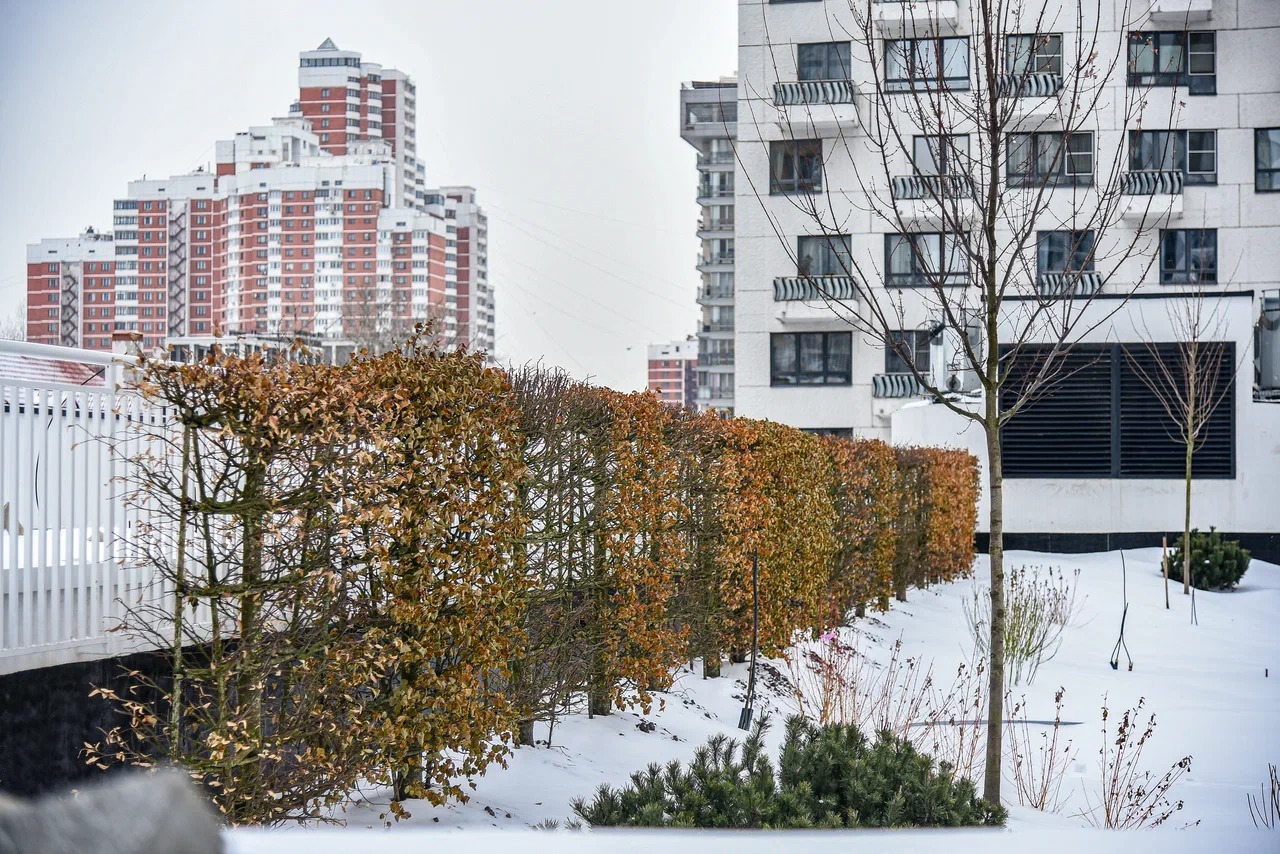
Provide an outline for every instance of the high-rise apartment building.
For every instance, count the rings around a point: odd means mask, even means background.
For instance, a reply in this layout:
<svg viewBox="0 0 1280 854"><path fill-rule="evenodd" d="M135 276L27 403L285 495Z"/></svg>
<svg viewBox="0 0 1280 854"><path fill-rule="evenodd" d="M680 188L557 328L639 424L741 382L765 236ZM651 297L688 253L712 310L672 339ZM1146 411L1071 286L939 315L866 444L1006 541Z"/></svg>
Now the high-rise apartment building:
<svg viewBox="0 0 1280 854"><path fill-rule="evenodd" d="M685 340L649 345L647 349L648 365L647 388L656 393L661 401L674 405L692 408L697 405L697 372L699 353L699 340L697 336L691 336Z"/></svg>
<svg viewBox="0 0 1280 854"><path fill-rule="evenodd" d="M28 247L28 340L101 350L110 349L112 332L137 332L148 352L170 345L186 352L208 346L218 334L268 339L303 337L335 355L359 346L380 347L405 336L417 322L430 320L443 343L493 352L493 295L487 277L487 222L472 188L427 189L415 150L415 109L413 83L402 73L370 63L326 40L319 49L302 53L299 99L288 116L216 143L214 168L166 178L131 181L126 196L115 201L111 231L88 232L73 240L47 240Z"/></svg>
<svg viewBox="0 0 1280 854"><path fill-rule="evenodd" d="M1159 544L1157 532L1180 523L1185 450L1165 409L1141 378L1141 364L1169 363L1189 339L1176 317L1202 307L1210 339L1223 345L1229 367L1214 374L1222 402L1195 448L1195 524L1276 538L1274 522L1262 512L1278 464L1280 380L1280 70L1280 5L1270 0L1157 0L1003 3L987 18L974 0L740 0L735 245L735 411L815 430L968 447L985 458L982 431L951 409L983 406L986 395L963 354L966 347L1026 361L1065 337L1075 349L1067 370L1016 414L1003 431L1006 530L1031 537L1126 535L1132 543ZM991 258L1004 286L995 340L987 341L984 265ZM942 406L916 380L918 372L949 396ZM982 215L991 203L999 215L988 238ZM977 239L988 239L1002 254L976 252Z"/></svg>
<svg viewBox="0 0 1280 854"><path fill-rule="evenodd" d="M698 334L698 408L732 413L735 405L734 365L735 259L735 142L738 111L738 91L735 77L727 77L715 82L693 82L683 86L680 93L681 137L697 150L698 183L697 197L701 210L697 233L702 245L697 260L697 268L703 277L697 297L702 314Z"/></svg>

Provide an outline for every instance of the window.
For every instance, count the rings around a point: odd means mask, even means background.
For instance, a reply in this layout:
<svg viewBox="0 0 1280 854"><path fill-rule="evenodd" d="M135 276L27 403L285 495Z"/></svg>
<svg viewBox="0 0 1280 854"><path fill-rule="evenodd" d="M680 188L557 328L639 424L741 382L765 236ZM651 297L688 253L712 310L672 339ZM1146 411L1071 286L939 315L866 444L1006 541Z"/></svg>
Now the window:
<svg viewBox="0 0 1280 854"><path fill-rule="evenodd" d="M797 253L798 276L849 276L851 269L851 248L849 235L833 235L831 236L802 236L798 238Z"/></svg>
<svg viewBox="0 0 1280 854"><path fill-rule="evenodd" d="M845 42L801 44L797 45L797 80L804 81L848 80L850 76L850 42Z"/></svg>
<svg viewBox="0 0 1280 854"><path fill-rule="evenodd" d="M944 175L967 175L969 171L969 136L965 135L931 136L920 135L913 138L913 164L917 174L929 176Z"/></svg>
<svg viewBox="0 0 1280 854"><path fill-rule="evenodd" d="M1190 95L1210 95L1216 93L1216 34L1212 32L1130 32L1128 43L1128 86L1187 86Z"/></svg>
<svg viewBox="0 0 1280 854"><path fill-rule="evenodd" d="M1062 75L1062 34L1024 34L1006 36L1005 72L1017 78L1023 78L1029 75L1038 74Z"/></svg>
<svg viewBox="0 0 1280 854"><path fill-rule="evenodd" d="M1010 187L1070 185L1090 185L1093 179L1093 135L1089 132L1065 134L1054 132L1009 134L1006 168L1006 179Z"/></svg>
<svg viewBox="0 0 1280 854"><path fill-rule="evenodd" d="M803 192L808 193L820 191L822 186L822 144L820 140L770 141L770 194Z"/></svg>
<svg viewBox="0 0 1280 854"><path fill-rule="evenodd" d="M737 119L737 105L736 100L719 103L712 103L690 104L688 108L687 123L691 125L702 123L711 123L720 124L735 123Z"/></svg>
<svg viewBox="0 0 1280 854"><path fill-rule="evenodd" d="M959 234L913 233L909 234L887 234L885 238L886 248L886 285L890 287L923 287L959 286L966 284L968 272L967 256L963 239Z"/></svg>
<svg viewBox="0 0 1280 854"><path fill-rule="evenodd" d="M909 91L919 88L942 88L965 89L969 88L969 59L968 42L967 38L956 38L887 40L885 50L885 82L888 91Z"/></svg>
<svg viewBox="0 0 1280 854"><path fill-rule="evenodd" d="M1255 130L1255 190L1259 192L1271 192L1280 191L1280 128Z"/></svg>
<svg viewBox="0 0 1280 854"><path fill-rule="evenodd" d="M851 358L852 332L806 332L802 333L775 333L770 335L771 353L771 385L851 385Z"/></svg>
<svg viewBox="0 0 1280 854"><path fill-rule="evenodd" d="M1093 251L1094 247L1094 231L1041 231L1037 233L1037 273L1063 273L1085 271L1092 271L1094 267Z"/></svg>
<svg viewBox="0 0 1280 854"><path fill-rule="evenodd" d="M922 330L898 330L889 332L891 342L898 346L885 346L885 373L910 373L913 367L922 374L928 374L930 363L930 332Z"/></svg>
<svg viewBox="0 0 1280 854"><path fill-rule="evenodd" d="M1174 388L1185 388L1178 349L1186 345L1173 342L1124 344L1078 345L1059 357L1057 378L1034 397L1002 430L1004 476L1014 478L1117 478L1182 479L1186 446L1178 438L1177 425L1141 377L1168 377ZM1218 367L1205 372L1216 379L1211 397L1223 399L1205 424L1193 454L1192 475L1196 479L1234 477L1235 423L1234 389L1235 343L1201 342ZM1026 383L1036 376L1045 347L1032 345L1017 351L1002 349L1001 362L1005 378L1003 407L1010 407Z"/></svg>
<svg viewBox="0 0 1280 854"><path fill-rule="evenodd" d="M1130 131L1130 171L1144 171L1182 172L1186 184L1216 184L1216 130L1189 130L1185 131L1162 130L1158 131Z"/></svg>
<svg viewBox="0 0 1280 854"><path fill-rule="evenodd" d="M330 112L330 105L326 103L321 105L321 111L326 113Z"/></svg>
<svg viewBox="0 0 1280 854"><path fill-rule="evenodd" d="M1165 284L1196 283L1217 283L1216 265L1217 229L1197 230L1162 230L1160 236L1160 283Z"/></svg>

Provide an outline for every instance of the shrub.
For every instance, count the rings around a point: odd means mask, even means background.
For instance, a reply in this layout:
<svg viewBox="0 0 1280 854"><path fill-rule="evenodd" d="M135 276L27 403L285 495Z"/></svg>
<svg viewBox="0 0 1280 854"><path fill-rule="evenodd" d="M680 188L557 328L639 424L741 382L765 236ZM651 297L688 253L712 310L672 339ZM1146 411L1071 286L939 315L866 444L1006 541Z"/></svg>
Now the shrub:
<svg viewBox="0 0 1280 854"><path fill-rule="evenodd" d="M1204 590L1229 590L1234 588L1247 570L1251 557L1249 551L1241 547L1238 541L1223 539L1221 534L1212 527L1207 534L1193 528L1191 535L1190 580L1194 587ZM1178 536L1178 544L1167 558L1166 565L1171 578L1182 578L1184 560L1182 538Z"/></svg>
<svg viewBox="0 0 1280 854"><path fill-rule="evenodd" d="M1086 793L1087 810L1082 814L1091 824L1112 829L1129 829L1160 826L1183 807L1183 802L1170 800L1169 791L1180 778L1191 770L1191 756L1186 756L1175 763L1160 777L1142 766L1142 752L1153 735L1156 723L1155 713L1150 714L1144 725L1141 720L1145 702L1142 697L1134 708L1124 710L1113 736L1108 730L1109 709L1105 697L1102 708L1102 746L1099 750L1099 768L1101 772L1101 790L1098 804L1094 805Z"/></svg>
<svg viewBox="0 0 1280 854"><path fill-rule="evenodd" d="M574 800L573 811L593 826L663 826L737 828L881 827L1002 825L1007 815L1002 808L990 808L978 796L971 780L953 780L946 765L936 766L932 758L918 751L909 743L884 732L871 744L856 726L839 724L819 726L799 716L789 719L776 773L762 750L767 721L759 721L739 750L736 742L720 734L699 749L687 771L677 761L633 774L631 784L618 790L602 785L592 801Z"/></svg>
<svg viewBox="0 0 1280 854"><path fill-rule="evenodd" d="M1074 585L1080 571L1068 576L1060 570L1049 569L1043 578L1037 568L1020 567L1007 573L1005 643L1006 673L1012 684L1020 684L1025 676L1027 684L1033 682L1039 666L1054 657L1059 649L1063 630L1073 619L1078 609ZM990 620L990 600L987 592L975 587L971 603L965 603L964 608L979 655L986 655Z"/></svg>

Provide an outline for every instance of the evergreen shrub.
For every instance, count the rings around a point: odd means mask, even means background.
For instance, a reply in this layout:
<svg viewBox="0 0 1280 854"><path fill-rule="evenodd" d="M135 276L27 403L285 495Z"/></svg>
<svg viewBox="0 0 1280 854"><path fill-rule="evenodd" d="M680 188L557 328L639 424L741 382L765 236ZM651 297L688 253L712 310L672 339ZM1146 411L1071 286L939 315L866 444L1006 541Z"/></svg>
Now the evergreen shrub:
<svg viewBox="0 0 1280 854"><path fill-rule="evenodd" d="M730 828L962 827L1003 824L1008 815L1002 807L992 808L979 798L972 780L953 778L951 768L885 731L870 743L853 724L819 725L797 715L788 721L776 773L762 746L768 723L761 719L742 744L719 734L698 750L687 770L677 761L632 774L631 783L617 790L603 784L590 802L576 798L572 805L576 814L593 826L645 826Z"/></svg>
<svg viewBox="0 0 1280 854"><path fill-rule="evenodd" d="M1234 588L1247 570L1251 557L1249 551L1241 547L1238 541L1224 539L1212 526L1207 534L1195 529L1191 531L1190 581L1193 587L1203 590L1229 590ZM1182 579L1184 561L1181 535L1177 539L1177 545L1167 557L1167 567L1170 578Z"/></svg>

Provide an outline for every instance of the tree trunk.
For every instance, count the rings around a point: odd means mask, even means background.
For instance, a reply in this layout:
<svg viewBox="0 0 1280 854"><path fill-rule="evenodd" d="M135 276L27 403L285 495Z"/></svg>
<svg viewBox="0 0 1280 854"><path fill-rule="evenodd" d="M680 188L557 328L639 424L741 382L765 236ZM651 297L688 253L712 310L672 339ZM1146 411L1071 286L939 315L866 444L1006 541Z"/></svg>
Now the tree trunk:
<svg viewBox="0 0 1280 854"><path fill-rule="evenodd" d="M1003 543L1003 500L1002 451L998 420L998 391L988 389L986 404L986 427L989 472L989 559L991 574L990 588L989 695L984 790L983 797L992 807L1000 804L1005 656L1004 647L1005 615Z"/></svg>
<svg viewBox="0 0 1280 854"><path fill-rule="evenodd" d="M534 746L535 742L534 731L534 720L530 718L519 720L516 733L515 742L517 746Z"/></svg>
<svg viewBox="0 0 1280 854"><path fill-rule="evenodd" d="M721 675L721 657L719 651L703 655L703 679L719 678Z"/></svg>
<svg viewBox="0 0 1280 854"><path fill-rule="evenodd" d="M1184 595L1190 595L1190 559L1191 551L1190 547L1191 525L1192 490L1192 472L1194 445L1192 441L1188 441L1186 445L1185 462L1184 528L1183 537L1183 552L1184 556L1183 567Z"/></svg>

